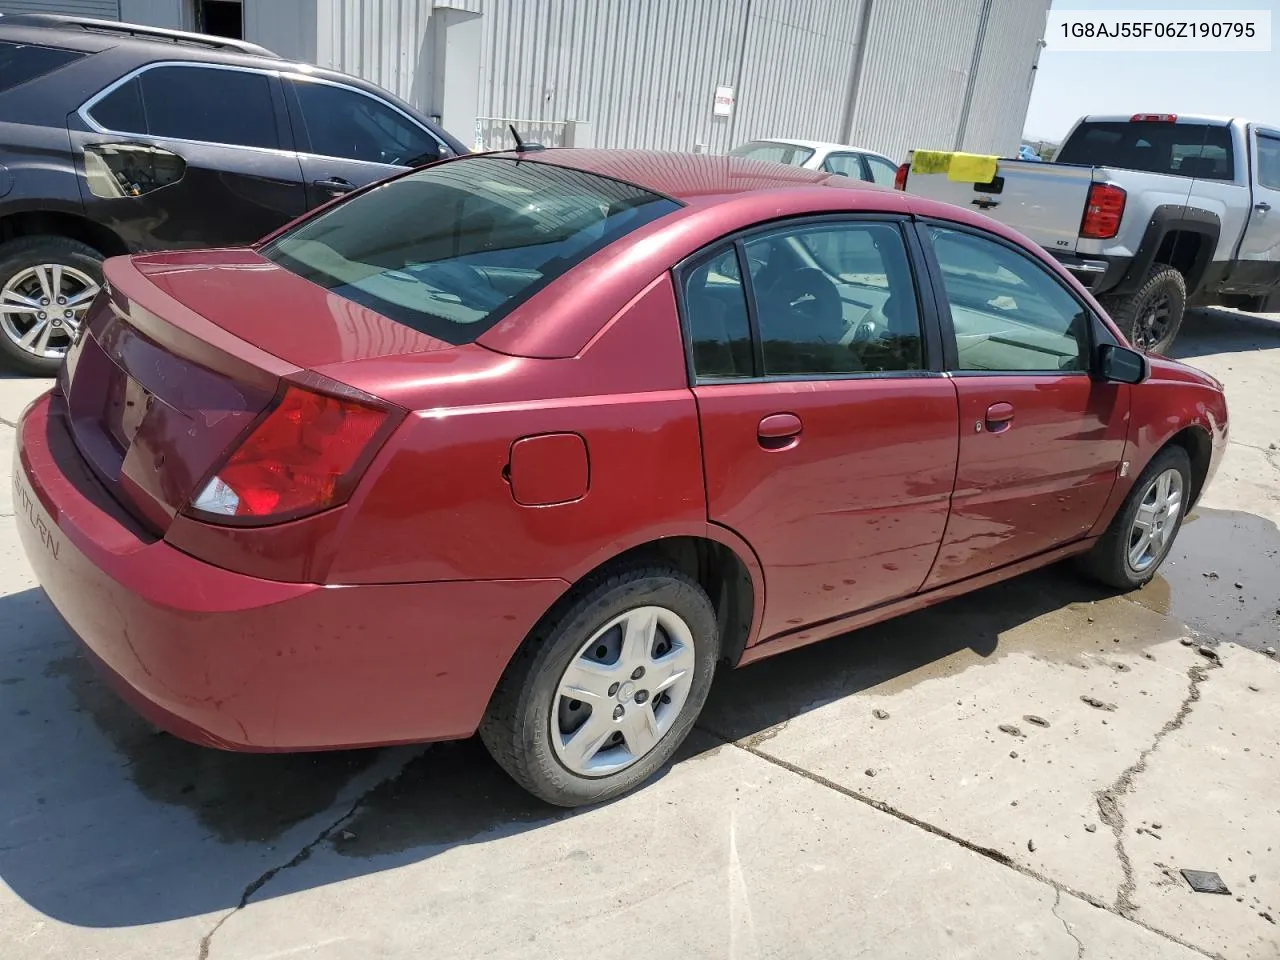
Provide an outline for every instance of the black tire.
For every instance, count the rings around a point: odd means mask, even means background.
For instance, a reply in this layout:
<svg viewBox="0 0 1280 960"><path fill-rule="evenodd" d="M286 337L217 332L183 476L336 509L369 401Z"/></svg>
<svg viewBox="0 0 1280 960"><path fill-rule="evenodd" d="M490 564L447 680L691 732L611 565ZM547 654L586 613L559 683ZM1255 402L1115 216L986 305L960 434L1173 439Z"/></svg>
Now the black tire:
<svg viewBox="0 0 1280 960"><path fill-rule="evenodd" d="M1152 265L1139 288L1128 296L1105 298L1103 302L1113 320L1133 345L1163 356L1175 340L1184 318L1187 300L1185 280L1178 270L1168 265L1156 263Z"/></svg>
<svg viewBox="0 0 1280 960"><path fill-rule="evenodd" d="M607 572L580 585L534 629L507 667L490 702L479 729L480 737L497 763L523 788L552 805L571 807L608 800L640 786L671 758L694 724L707 698L719 655L719 633L714 609L704 590L686 575L662 565L637 563ZM559 707L556 694L565 671L596 632L620 615L643 606L661 606L682 618L693 638L693 680L682 708L657 744L647 753L616 772L596 777L581 776L562 763L552 743L552 710Z"/></svg>
<svg viewBox="0 0 1280 960"><path fill-rule="evenodd" d="M1188 509L1191 490L1191 464L1186 450L1180 446L1167 446L1156 455L1138 477L1123 505L1104 534L1091 549L1079 558L1079 566L1088 575L1106 585L1125 591L1139 588L1154 578L1175 541ZM1159 554L1150 565L1137 571L1130 562L1129 549L1137 515L1143 500L1158 477L1171 468L1181 473L1182 487L1181 507L1175 519L1173 528Z"/></svg>
<svg viewBox="0 0 1280 960"><path fill-rule="evenodd" d="M0 245L0 290L25 270L43 264L55 264L73 269L87 276L100 286L102 282L102 253L84 243L63 237L42 235L19 238ZM10 369L36 376L54 376L60 367L71 337L60 332L50 343L49 353L57 353L53 356L38 356L21 346L6 323L0 322L0 362Z"/></svg>

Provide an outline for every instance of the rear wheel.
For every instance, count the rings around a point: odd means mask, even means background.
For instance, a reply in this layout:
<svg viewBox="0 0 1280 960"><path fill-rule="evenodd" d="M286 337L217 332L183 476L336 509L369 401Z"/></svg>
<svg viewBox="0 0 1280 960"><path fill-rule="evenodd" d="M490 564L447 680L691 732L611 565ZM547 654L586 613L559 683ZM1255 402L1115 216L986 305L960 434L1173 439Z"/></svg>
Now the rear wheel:
<svg viewBox="0 0 1280 960"><path fill-rule="evenodd" d="M1134 346L1159 355L1165 354L1174 342L1184 317L1187 298L1185 281L1178 269L1165 264L1153 264L1138 290L1129 296L1106 298L1104 303L1113 320Z"/></svg>
<svg viewBox="0 0 1280 960"><path fill-rule="evenodd" d="M712 603L699 585L674 569L636 564L584 584L528 638L504 674L482 721L479 735L497 762L524 788L552 805L575 806L611 799L643 783L669 759L687 735L706 700L718 656L718 627Z"/></svg>
<svg viewBox="0 0 1280 960"><path fill-rule="evenodd" d="M1140 588L1154 577L1172 546L1189 505L1190 489L1190 459L1181 446L1170 446L1159 452L1137 479L1124 504L1105 533L1088 553L1081 558L1081 565L1085 572L1107 585L1124 590Z"/></svg>
<svg viewBox="0 0 1280 960"><path fill-rule="evenodd" d="M27 374L50 376L56 373L102 283L101 254L93 248L74 240L52 236L23 237L0 246L0 358L11 368Z"/></svg>

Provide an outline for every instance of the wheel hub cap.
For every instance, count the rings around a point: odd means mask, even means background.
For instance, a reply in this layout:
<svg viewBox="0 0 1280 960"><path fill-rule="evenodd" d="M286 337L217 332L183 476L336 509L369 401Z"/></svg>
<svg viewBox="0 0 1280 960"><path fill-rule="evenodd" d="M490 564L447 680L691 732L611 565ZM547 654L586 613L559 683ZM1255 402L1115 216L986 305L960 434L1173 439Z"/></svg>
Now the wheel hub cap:
<svg viewBox="0 0 1280 960"><path fill-rule="evenodd" d="M623 770L652 752L676 721L688 697L694 676L695 650L691 630L679 615L665 607L647 606L632 610L610 620L582 645L562 675L551 704L550 735L556 758L571 772L584 777L602 777Z"/></svg>
<svg viewBox="0 0 1280 960"><path fill-rule="evenodd" d="M85 314L99 291L99 285L89 275L78 269L64 264L41 264L18 271L0 289L0 332L27 354L44 359L61 359L72 343Z"/></svg>
<svg viewBox="0 0 1280 960"><path fill-rule="evenodd" d="M1167 551L1183 502L1183 477L1176 469L1169 469L1155 477L1144 492L1132 525L1128 541L1127 559L1130 567L1135 573L1144 573L1160 561Z"/></svg>

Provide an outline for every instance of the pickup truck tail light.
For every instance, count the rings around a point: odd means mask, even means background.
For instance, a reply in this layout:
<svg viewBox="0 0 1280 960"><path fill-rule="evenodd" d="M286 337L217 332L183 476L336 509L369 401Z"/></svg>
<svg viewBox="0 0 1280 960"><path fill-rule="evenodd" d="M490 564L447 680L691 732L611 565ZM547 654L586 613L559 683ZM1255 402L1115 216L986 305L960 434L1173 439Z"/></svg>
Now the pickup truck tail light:
<svg viewBox="0 0 1280 960"><path fill-rule="evenodd" d="M1081 238L1092 239L1107 239L1115 237L1119 230L1126 203L1126 192L1122 188L1109 184L1095 183L1090 188L1079 234Z"/></svg>
<svg viewBox="0 0 1280 960"><path fill-rule="evenodd" d="M895 173L894 189L902 191L905 191L908 173L910 166L909 162L899 165Z"/></svg>
<svg viewBox="0 0 1280 960"><path fill-rule="evenodd" d="M346 397L335 396L288 384L276 401L196 493L187 511L205 522L239 525L278 523L320 511L345 501L368 462L399 419L392 410Z"/></svg>
<svg viewBox="0 0 1280 960"><path fill-rule="evenodd" d="M1131 116L1130 122L1151 122L1176 123L1177 119L1177 114L1158 114L1150 113L1148 114L1136 114Z"/></svg>

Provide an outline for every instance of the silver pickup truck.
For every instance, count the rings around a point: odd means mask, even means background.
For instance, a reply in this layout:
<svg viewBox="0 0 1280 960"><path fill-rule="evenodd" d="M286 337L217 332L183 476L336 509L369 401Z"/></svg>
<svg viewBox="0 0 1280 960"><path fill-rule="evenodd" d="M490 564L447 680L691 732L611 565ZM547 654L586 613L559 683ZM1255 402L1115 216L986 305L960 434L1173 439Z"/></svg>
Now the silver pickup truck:
<svg viewBox="0 0 1280 960"><path fill-rule="evenodd" d="M898 173L898 185L909 193L977 209L1016 229L1046 248L1093 291L1134 344L1161 354L1174 342L1186 306L1222 305L1251 310L1280 309L1280 129L1238 119L1141 113L1133 116L1086 116L1077 122L1061 146L1053 164L1000 159L989 182L956 179L947 171L923 173L911 167L916 152ZM938 169L936 153L929 169Z"/></svg>

